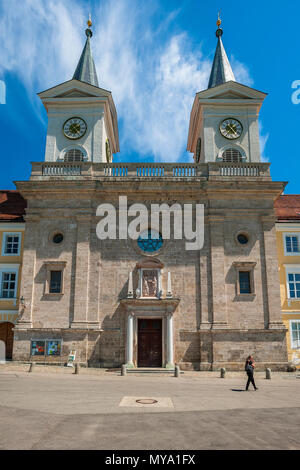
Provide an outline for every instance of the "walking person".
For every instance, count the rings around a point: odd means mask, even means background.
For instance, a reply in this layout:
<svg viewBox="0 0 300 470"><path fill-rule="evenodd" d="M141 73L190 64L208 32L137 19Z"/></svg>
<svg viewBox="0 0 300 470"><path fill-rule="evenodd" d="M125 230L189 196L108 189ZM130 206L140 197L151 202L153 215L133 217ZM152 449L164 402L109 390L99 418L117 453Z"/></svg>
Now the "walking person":
<svg viewBox="0 0 300 470"><path fill-rule="evenodd" d="M255 391L259 389L256 386L254 379L254 373L255 363L252 355L249 355L246 361L245 368L246 374L247 372L248 379L246 387L246 391L248 391L250 383L252 383L253 387L254 387Z"/></svg>

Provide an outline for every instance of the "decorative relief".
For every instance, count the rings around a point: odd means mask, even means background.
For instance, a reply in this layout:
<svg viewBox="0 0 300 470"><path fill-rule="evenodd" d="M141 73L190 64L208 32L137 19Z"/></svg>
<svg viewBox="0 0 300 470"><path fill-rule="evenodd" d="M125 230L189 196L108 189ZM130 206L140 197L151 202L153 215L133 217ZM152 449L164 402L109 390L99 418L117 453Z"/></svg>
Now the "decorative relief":
<svg viewBox="0 0 300 470"><path fill-rule="evenodd" d="M157 297L158 295L158 271L156 270L143 270L142 273L142 296L145 297Z"/></svg>

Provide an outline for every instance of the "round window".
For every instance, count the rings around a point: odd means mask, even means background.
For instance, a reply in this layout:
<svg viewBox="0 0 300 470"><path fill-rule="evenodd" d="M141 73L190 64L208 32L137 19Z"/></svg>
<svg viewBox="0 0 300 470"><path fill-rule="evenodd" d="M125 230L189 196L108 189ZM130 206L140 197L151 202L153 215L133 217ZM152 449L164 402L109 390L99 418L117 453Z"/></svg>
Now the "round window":
<svg viewBox="0 0 300 470"><path fill-rule="evenodd" d="M239 234L237 237L238 242L242 245L246 245L249 241L249 237L247 235L243 234Z"/></svg>
<svg viewBox="0 0 300 470"><path fill-rule="evenodd" d="M163 240L161 234L155 230L151 229L150 229L143 231L140 235L137 242L140 249L145 252L152 253L157 251L161 248L163 244Z"/></svg>
<svg viewBox="0 0 300 470"><path fill-rule="evenodd" d="M64 238L64 236L60 233L58 233L54 235L52 241L53 239L53 243L58 244L62 243L62 242Z"/></svg>

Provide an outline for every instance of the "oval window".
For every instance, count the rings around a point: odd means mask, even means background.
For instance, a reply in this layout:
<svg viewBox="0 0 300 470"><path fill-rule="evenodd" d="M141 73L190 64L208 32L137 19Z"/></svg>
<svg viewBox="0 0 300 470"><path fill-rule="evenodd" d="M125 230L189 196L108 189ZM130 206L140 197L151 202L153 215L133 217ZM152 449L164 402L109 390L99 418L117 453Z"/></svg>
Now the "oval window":
<svg viewBox="0 0 300 470"><path fill-rule="evenodd" d="M247 235L243 234L239 234L237 237L238 242L242 245L246 245L248 243L249 239Z"/></svg>
<svg viewBox="0 0 300 470"><path fill-rule="evenodd" d="M64 238L63 234L59 233L58 233L54 235L52 241L53 239L53 243L58 244L62 243L62 242Z"/></svg>

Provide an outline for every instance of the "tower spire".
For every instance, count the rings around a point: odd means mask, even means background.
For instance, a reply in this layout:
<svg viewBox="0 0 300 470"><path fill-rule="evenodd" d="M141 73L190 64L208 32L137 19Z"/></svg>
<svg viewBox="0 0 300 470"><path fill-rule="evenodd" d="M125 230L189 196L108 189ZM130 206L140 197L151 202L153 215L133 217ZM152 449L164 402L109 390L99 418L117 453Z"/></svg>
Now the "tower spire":
<svg viewBox="0 0 300 470"><path fill-rule="evenodd" d="M228 58L222 41L223 30L221 27L222 22L220 18L220 11L218 14L216 37L217 35L218 41L216 51L209 81L208 88L211 88L220 85L229 81L236 81Z"/></svg>
<svg viewBox="0 0 300 470"><path fill-rule="evenodd" d="M80 81L88 83L95 86L99 87L98 79L94 61L92 55L91 50L90 39L93 34L91 29L92 23L91 19L91 15L89 15L89 19L87 23L88 27L85 32L87 37L85 45L74 74L72 79L76 79Z"/></svg>

